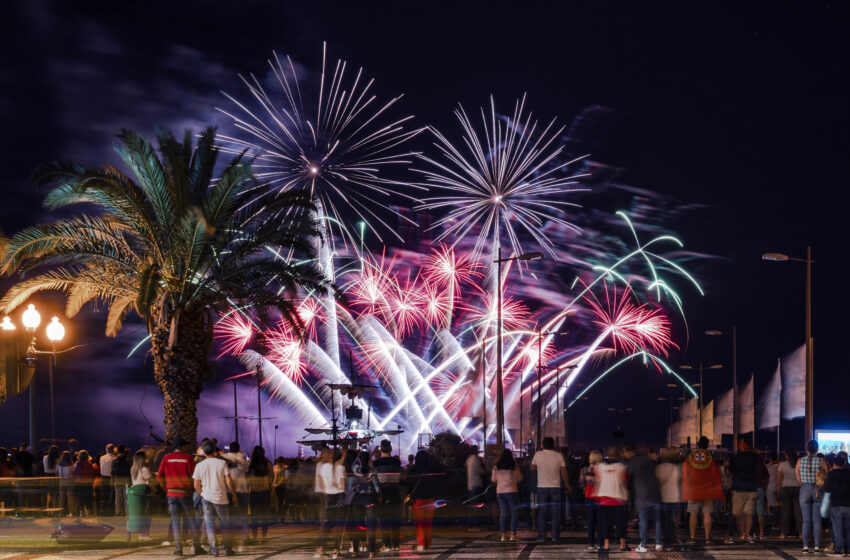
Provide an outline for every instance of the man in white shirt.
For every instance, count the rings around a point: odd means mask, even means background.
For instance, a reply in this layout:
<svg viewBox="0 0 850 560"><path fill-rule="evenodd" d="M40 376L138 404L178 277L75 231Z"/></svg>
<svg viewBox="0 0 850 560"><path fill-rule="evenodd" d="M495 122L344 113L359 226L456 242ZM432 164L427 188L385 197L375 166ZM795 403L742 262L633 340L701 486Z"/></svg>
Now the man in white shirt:
<svg viewBox="0 0 850 560"><path fill-rule="evenodd" d="M551 535L552 541L558 541L560 530L562 493L570 491L566 466L563 456L554 450L554 439L546 436L543 440L543 449L536 452L532 460L531 470L536 473L537 480L538 512L537 524L538 534L538 542L545 542L547 527L547 514L551 521Z"/></svg>
<svg viewBox="0 0 850 560"><path fill-rule="evenodd" d="M229 522L229 507L228 490L232 496L233 505L238 507L238 500L226 461L217 457L215 444L208 439L202 446L202 452L206 458L196 465L193 475L195 491L201 496L203 506L205 527L207 532L211 556L228 556L232 554L231 545L231 534ZM216 545L215 526L216 516L219 520L222 537L222 545L220 553Z"/></svg>
<svg viewBox="0 0 850 560"><path fill-rule="evenodd" d="M105 448L105 453L99 458L99 464L102 481L99 487L100 494L98 504L102 513L106 511L107 504L111 505L114 501L114 489L112 483L112 466L114 458L114 444L109 443Z"/></svg>
<svg viewBox="0 0 850 560"><path fill-rule="evenodd" d="M484 477L486 473L483 462L478 455L478 446L473 446L471 452L465 462L468 495L466 502L468 509L468 529L473 530L475 525L477 525L480 517L478 505L483 502L484 488Z"/></svg>

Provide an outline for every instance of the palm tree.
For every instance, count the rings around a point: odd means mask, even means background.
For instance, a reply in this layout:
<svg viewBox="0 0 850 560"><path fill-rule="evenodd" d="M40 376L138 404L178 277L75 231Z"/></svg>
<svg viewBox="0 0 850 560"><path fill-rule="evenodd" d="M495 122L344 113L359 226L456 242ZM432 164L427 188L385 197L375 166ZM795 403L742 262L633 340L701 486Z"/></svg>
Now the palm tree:
<svg viewBox="0 0 850 560"><path fill-rule="evenodd" d="M249 162L239 155L225 164L218 178L213 180L219 150L215 143L215 128L207 128L193 147L189 130L181 143L170 133L157 133L160 157L152 145L133 131L122 130L115 148L136 181L112 166L88 167L75 163L51 162L38 166L32 176L38 186L53 185L44 202L50 210L80 203L92 204L101 211L96 215L83 213L54 223L26 228L6 241L0 272L6 275L19 273L21 278L0 300L0 311L10 312L40 290L60 290L67 294L66 315L73 316L87 303L99 301L107 306L106 336L116 336L127 313L132 310L144 319L151 337L155 379L165 397L164 418L166 437L172 441L178 436L195 442L197 431L196 404L204 383L211 375L209 360L215 316L235 308L250 308L262 320L275 311L298 330L301 324L292 300L299 287L323 291L322 276L312 265L316 232L309 195L302 191L256 198L257 185ZM303 265L281 258L280 254L304 256Z"/></svg>

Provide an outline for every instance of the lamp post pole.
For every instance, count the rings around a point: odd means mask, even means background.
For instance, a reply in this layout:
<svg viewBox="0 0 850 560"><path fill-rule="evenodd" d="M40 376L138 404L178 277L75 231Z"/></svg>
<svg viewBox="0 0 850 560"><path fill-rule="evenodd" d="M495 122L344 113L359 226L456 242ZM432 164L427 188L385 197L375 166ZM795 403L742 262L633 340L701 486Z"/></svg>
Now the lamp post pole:
<svg viewBox="0 0 850 560"><path fill-rule="evenodd" d="M501 448L504 443L504 427L503 376L503 366L502 325L502 262L501 245L499 244L497 251L497 341L496 347L497 359L496 369L497 371L496 387L497 413L497 446Z"/></svg>
<svg viewBox="0 0 850 560"><path fill-rule="evenodd" d="M814 261L812 257L812 247L808 245L805 258L790 257L781 253L766 253L762 255L762 260L782 262L789 261L802 262L806 263L805 326L806 362L805 375L805 438L808 440L814 437L813 416L813 398L814 394L813 373L813 355L811 329L811 314L812 306L811 302L812 290L812 265Z"/></svg>
<svg viewBox="0 0 850 560"><path fill-rule="evenodd" d="M732 335L733 341L733 407L732 413L733 435L733 449L737 449L738 435L738 394L737 371L737 326L733 325Z"/></svg>
<svg viewBox="0 0 850 560"><path fill-rule="evenodd" d="M811 246L807 246L806 267L806 308L805 315L806 323L805 327L806 331L806 391L805 398L806 412L805 421L806 439L810 439L814 437L813 418L813 359L811 329L811 285L812 267Z"/></svg>

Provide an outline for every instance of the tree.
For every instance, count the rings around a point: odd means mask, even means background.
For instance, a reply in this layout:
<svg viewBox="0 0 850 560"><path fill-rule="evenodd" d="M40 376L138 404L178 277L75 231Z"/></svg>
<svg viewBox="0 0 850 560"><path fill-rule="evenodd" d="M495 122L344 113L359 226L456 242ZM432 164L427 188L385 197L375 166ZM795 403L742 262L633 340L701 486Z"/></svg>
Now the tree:
<svg viewBox="0 0 850 560"><path fill-rule="evenodd" d="M172 442L178 435L195 442L197 431L196 402L210 373L209 355L216 315L234 309L249 309L264 321L275 311L297 330L302 326L292 300L299 287L324 291L323 281L312 260L318 234L308 193L301 191L256 195L270 190L259 186L248 161L239 154L226 163L217 179L213 178L220 150L215 143L215 128L207 128L193 147L189 130L181 143L169 132L158 132L159 156L151 144L133 131L122 130L115 148L136 181L113 166L87 167L77 163L49 162L36 167L32 178L38 186L52 185L44 204L50 210L87 202L101 211L96 214L82 213L53 223L26 228L6 241L0 272L6 275L19 273L21 278L0 301L0 309L8 313L41 290L60 290L67 294L66 315L73 316L87 303L99 301L107 306L106 336L115 336L131 309L144 319L151 337L155 379L165 398L165 433ZM305 256L301 265L280 255Z"/></svg>

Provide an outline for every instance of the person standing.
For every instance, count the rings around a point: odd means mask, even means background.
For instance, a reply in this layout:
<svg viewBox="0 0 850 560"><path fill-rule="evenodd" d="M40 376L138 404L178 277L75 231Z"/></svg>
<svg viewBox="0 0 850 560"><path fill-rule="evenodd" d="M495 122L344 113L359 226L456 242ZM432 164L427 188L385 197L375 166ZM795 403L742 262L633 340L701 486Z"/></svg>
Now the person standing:
<svg viewBox="0 0 850 560"><path fill-rule="evenodd" d="M58 501L58 474L57 470L58 462L61 454L58 446L54 444L49 447L48 452L43 459L43 471L44 475L47 479L47 496L46 507L51 508L55 508Z"/></svg>
<svg viewBox="0 0 850 560"><path fill-rule="evenodd" d="M116 454L112 464L112 479L115 501L115 516L124 516L127 511L127 491L131 481L129 452L123 444L119 444L116 448Z"/></svg>
<svg viewBox="0 0 850 560"><path fill-rule="evenodd" d="M60 516L65 514L72 515L75 511L75 501L73 479L73 458L71 452L67 450L60 455L57 467L57 471L59 479L59 500Z"/></svg>
<svg viewBox="0 0 850 560"><path fill-rule="evenodd" d="M249 504L251 513L250 527L252 539L256 539L259 533L261 540L265 540L268 532L268 528L271 521L271 492L273 480L273 467L270 461L266 458L264 448L260 446L255 446L252 451L248 471Z"/></svg>
<svg viewBox="0 0 850 560"><path fill-rule="evenodd" d="M551 541L557 541L560 535L560 521L561 517L560 506L562 502L561 493L570 491L566 465L563 456L554 450L554 439L546 436L543 440L543 449L536 452L532 460L531 470L536 472L537 482L538 515L537 520L538 542L546 541L547 521L551 521Z"/></svg>
<svg viewBox="0 0 850 560"><path fill-rule="evenodd" d="M594 551L603 547L601 539L602 531L599 525L599 516L598 507L595 502L596 475L595 470L596 466L603 461L602 451L594 450L588 456L588 465L582 468L580 474L580 480L584 487L585 503L585 512L587 525L588 551Z"/></svg>
<svg viewBox="0 0 850 560"><path fill-rule="evenodd" d="M88 515L92 515L94 511L93 506L93 487L95 479L96 470L90 459L89 453L85 450L81 450L78 454L78 459L73 467L74 491L76 498L76 508L79 517L83 517L88 511Z"/></svg>
<svg viewBox="0 0 850 560"><path fill-rule="evenodd" d="M682 496L682 466L677 461L679 457L679 450L675 447L666 447L661 452L660 457L661 461L656 467L655 472L659 483L662 503L661 510L663 521L663 545L669 547L676 543L677 521L678 514L681 510Z"/></svg>
<svg viewBox="0 0 850 560"><path fill-rule="evenodd" d="M637 446L632 442L626 442L624 446L624 456L627 460L626 467L634 490L633 501L638 512L639 522L640 545L635 550L639 553L647 552L646 546L648 538L650 520L654 521L655 529L655 551L663 551L663 526L661 512L661 495L656 472L656 463L646 453L638 452Z"/></svg>
<svg viewBox="0 0 850 560"><path fill-rule="evenodd" d="M101 479L100 487L99 508L100 512L104 512L114 508L115 499L112 478L112 467L114 458L115 445L111 443L105 446L105 453L99 458L99 462Z"/></svg>
<svg viewBox="0 0 850 560"><path fill-rule="evenodd" d="M723 499L723 491L719 466L708 450L708 437L702 436L698 441L697 448L691 451L682 467L682 499L687 502L687 510L689 514L689 536L688 545L696 545L696 532L699 514L702 510L706 545L709 544L712 524L712 514L714 507L714 500Z"/></svg>
<svg viewBox="0 0 850 560"><path fill-rule="evenodd" d="M466 505L468 509L468 529L473 530L480 521L477 507L484 499L484 479L486 472L482 459L478 455L479 450L477 446L473 446L465 462L466 475L467 479L467 493Z"/></svg>
<svg viewBox="0 0 850 560"><path fill-rule="evenodd" d="M230 509L232 535L236 541L236 552L240 553L245 552L245 544L248 534L248 502L249 502L247 477L248 463L245 455L241 450L238 442L233 442L227 447L227 452L220 456L227 462L234 489L238 499Z"/></svg>
<svg viewBox="0 0 850 560"><path fill-rule="evenodd" d="M415 550L419 552L431 549L433 530L433 521L436 499L439 495L440 486L439 475L431 463L431 457L427 450L422 449L417 452L412 468L408 471L407 482L408 497L412 502L411 511L417 534L417 545Z"/></svg>
<svg viewBox="0 0 850 560"><path fill-rule="evenodd" d="M314 557L321 558L327 543L336 543L338 539L338 500L341 489L336 487L334 479L333 453L329 447L323 447L316 465L314 491L319 500L320 538L320 543L316 550Z"/></svg>
<svg viewBox="0 0 850 560"><path fill-rule="evenodd" d="M229 519L229 506L228 491L232 497L233 504L238 506L238 500L226 461L216 456L216 447L212 440L203 441L201 449L205 458L197 464L192 475L195 491L200 495L203 508L204 522L210 549L210 554L214 556L227 556L232 555ZM220 525L222 537L222 545L220 550L217 546L215 528L217 518Z"/></svg>
<svg viewBox="0 0 850 560"><path fill-rule="evenodd" d="M504 449L499 460L492 470L492 480L496 485L496 493L500 511L500 520L501 542L507 541L508 520L510 517L510 541L516 541L520 502L518 485L524 478L509 449Z"/></svg>
<svg viewBox="0 0 850 560"><path fill-rule="evenodd" d="M392 455L392 446L390 440L386 439L380 443L381 456L373 464L375 470L380 491L380 505L378 513L378 517L383 533L383 545L380 552L390 552L400 550L401 541L400 537L401 495L400 481L402 468L400 458Z"/></svg>
<svg viewBox="0 0 850 560"><path fill-rule="evenodd" d="M800 483L797 479L796 472L796 466L798 458L796 451L792 446L788 446L784 452L785 460L780 463L777 473L777 489L780 499L781 512L780 533L780 539L791 538L799 538L802 533L802 514L799 497L800 493Z"/></svg>
<svg viewBox="0 0 850 560"><path fill-rule="evenodd" d="M728 470L732 477L732 511L737 523L739 541L749 540L750 544L756 543L751 534L753 517L758 493L759 482L758 477L758 463L760 459L751 449L748 443L743 439L738 442L739 452L729 458Z"/></svg>
<svg viewBox="0 0 850 560"><path fill-rule="evenodd" d="M778 506L779 499L777 479L780 462L776 452L770 453L768 463L766 467L768 472L768 484L765 495L767 503L767 515L774 515Z"/></svg>
<svg viewBox="0 0 850 560"><path fill-rule="evenodd" d="M846 452L839 452L834 459L834 468L827 475L824 487L825 492L830 492L830 506L829 513L832 525L834 549L828 556L833 557L841 557L850 554L850 468L848 468L848 458Z"/></svg>
<svg viewBox="0 0 850 560"><path fill-rule="evenodd" d="M796 467L796 480L801 484L799 501L801 509L803 522L802 526L803 552L809 552L810 544L814 545L813 552L820 552L822 541L822 525L820 513L820 508L823 495L822 489L817 486L818 470L829 471L825 461L817 456L818 444L817 440L810 440L806 446L807 455L798 460Z"/></svg>
<svg viewBox="0 0 850 560"><path fill-rule="evenodd" d="M183 542L188 534L191 538L192 545L188 552L190 556L200 552L200 535L192 500L193 488L192 478L194 470L194 462L192 457L189 453L194 446L179 436L174 441L174 451L163 457L158 472L161 486L166 490L166 498L171 519L171 530L174 540L175 547L174 556L181 556L183 552Z"/></svg>
<svg viewBox="0 0 850 560"><path fill-rule="evenodd" d="M620 552L626 552L630 550L626 543L626 504L628 500L628 471L625 464L620 458L620 451L618 447L611 447L608 452L608 460L598 464L595 469L597 485L596 490L596 502L599 507L603 546L604 552L609 550L613 527L617 527L614 536L620 543Z"/></svg>
<svg viewBox="0 0 850 560"><path fill-rule="evenodd" d="M351 480L352 479L350 515L355 522L365 522L367 534L367 549L370 559L374 557L376 552L375 537L377 521L376 514L376 506L378 502L378 490L376 474L370 463L370 454L366 451L361 451L352 464ZM355 556L359 549L360 531L352 531L351 537ZM329 463L330 470L332 474L332 463Z"/></svg>

